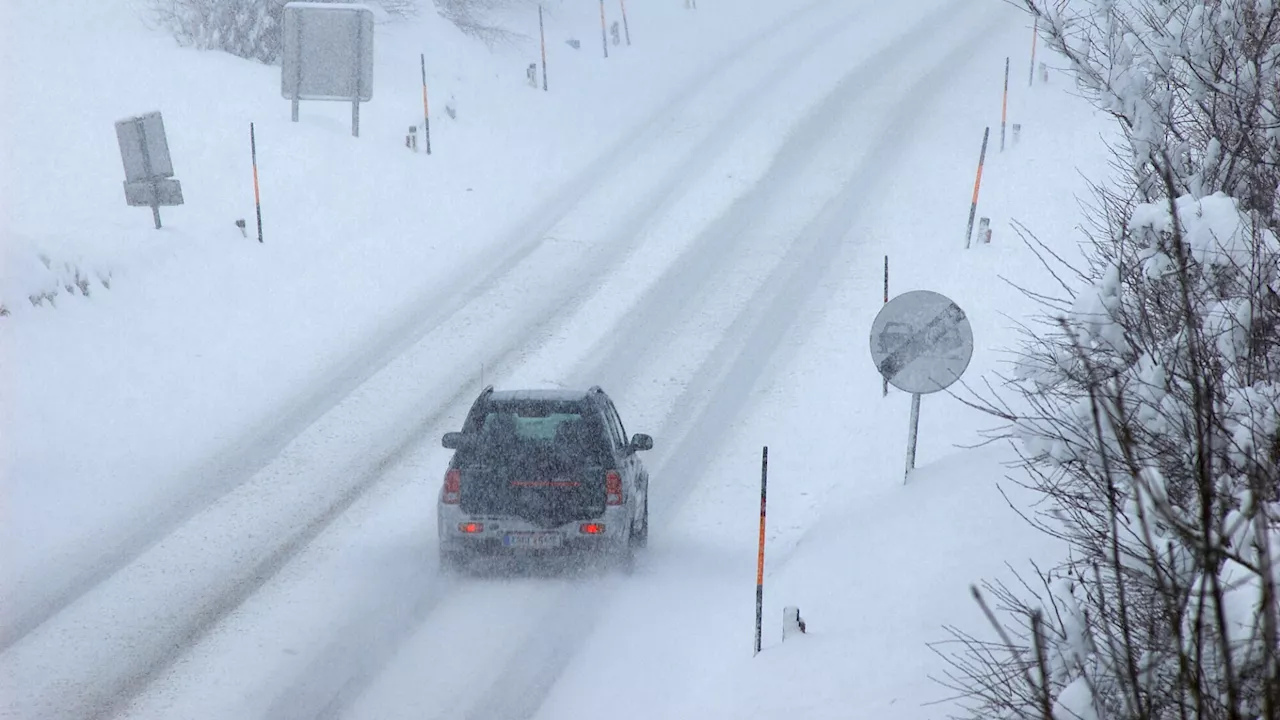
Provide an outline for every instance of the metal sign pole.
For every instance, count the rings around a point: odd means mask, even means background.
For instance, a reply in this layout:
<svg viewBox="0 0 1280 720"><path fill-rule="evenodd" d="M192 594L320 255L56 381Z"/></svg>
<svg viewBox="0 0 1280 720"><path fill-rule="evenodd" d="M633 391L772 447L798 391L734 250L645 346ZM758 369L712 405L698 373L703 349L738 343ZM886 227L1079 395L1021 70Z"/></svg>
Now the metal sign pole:
<svg viewBox="0 0 1280 720"><path fill-rule="evenodd" d="M909 478L910 472L915 468L915 461L917 444L921 394L913 392L909 424L909 430L907 447L906 466L904 477L904 481Z"/></svg>
<svg viewBox="0 0 1280 720"><path fill-rule="evenodd" d="M291 100L291 118L292 122L299 122L299 110L302 82L302 77L303 67L300 59L296 64L296 73L294 77L294 81L293 96ZM303 30L304 14L300 13L296 17L295 27L296 31L296 47L299 48L298 52L301 53Z"/></svg>
<svg viewBox="0 0 1280 720"><path fill-rule="evenodd" d="M159 210L158 201L159 191L154 180L154 172L149 151L145 126L140 116L134 121L141 144L141 154L145 175L151 187L151 208L156 229L161 229L162 225Z"/></svg>
<svg viewBox="0 0 1280 720"><path fill-rule="evenodd" d="M363 63L363 45L365 41L362 22L356 21L356 37L357 57L360 58L354 66L355 78L355 96L352 101L352 137L359 137L359 107L362 94L362 80L364 72Z"/></svg>

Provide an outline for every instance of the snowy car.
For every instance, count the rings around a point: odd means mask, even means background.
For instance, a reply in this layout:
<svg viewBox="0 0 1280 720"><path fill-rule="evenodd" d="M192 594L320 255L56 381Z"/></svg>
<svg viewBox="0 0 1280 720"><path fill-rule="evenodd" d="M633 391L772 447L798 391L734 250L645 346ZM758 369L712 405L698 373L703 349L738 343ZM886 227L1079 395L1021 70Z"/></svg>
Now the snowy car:
<svg viewBox="0 0 1280 720"><path fill-rule="evenodd" d="M491 385L473 403L461 431L444 434L443 447L454 450L438 498L438 528L441 568L456 571L475 557L489 555L529 557L552 554L586 553L629 570L635 550L646 546L648 531L648 474L637 453L652 448L652 437L641 433L628 437L613 402L599 386L582 391L552 390L495 391Z"/></svg>

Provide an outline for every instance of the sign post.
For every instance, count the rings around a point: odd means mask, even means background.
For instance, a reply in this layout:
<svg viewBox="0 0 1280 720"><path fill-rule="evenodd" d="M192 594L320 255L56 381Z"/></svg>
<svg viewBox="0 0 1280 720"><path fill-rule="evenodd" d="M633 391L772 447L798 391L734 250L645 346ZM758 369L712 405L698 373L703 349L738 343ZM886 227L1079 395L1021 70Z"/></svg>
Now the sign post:
<svg viewBox="0 0 1280 720"><path fill-rule="evenodd" d="M961 377L971 360L973 349L972 329L965 313L950 299L938 293L920 290L899 295L885 305L873 321L870 337L872 359L880 373L890 384L912 395L906 464L906 477L915 468L920 402L921 395L944 390Z"/></svg>

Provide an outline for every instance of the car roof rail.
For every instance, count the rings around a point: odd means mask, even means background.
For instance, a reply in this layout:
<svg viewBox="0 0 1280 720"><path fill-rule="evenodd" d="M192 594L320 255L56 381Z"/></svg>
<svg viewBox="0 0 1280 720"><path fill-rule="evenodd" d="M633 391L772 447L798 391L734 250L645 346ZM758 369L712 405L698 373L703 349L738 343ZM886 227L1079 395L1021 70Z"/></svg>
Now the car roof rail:
<svg viewBox="0 0 1280 720"><path fill-rule="evenodd" d="M464 426L472 417L481 406L484 401L494 392L494 385L488 385L480 393L470 407L464 420Z"/></svg>
<svg viewBox="0 0 1280 720"><path fill-rule="evenodd" d="M472 412L494 392L494 385L487 385L481 392L471 406Z"/></svg>

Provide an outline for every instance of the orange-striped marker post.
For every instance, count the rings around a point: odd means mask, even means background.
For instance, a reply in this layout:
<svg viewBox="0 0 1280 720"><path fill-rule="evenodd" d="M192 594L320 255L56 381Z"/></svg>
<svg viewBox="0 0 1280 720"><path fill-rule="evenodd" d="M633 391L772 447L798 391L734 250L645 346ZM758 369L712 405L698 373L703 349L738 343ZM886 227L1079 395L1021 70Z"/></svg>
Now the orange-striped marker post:
<svg viewBox="0 0 1280 720"><path fill-rule="evenodd" d="M545 34L543 15L543 8L541 4L539 6L539 21L543 83L544 92L548 91L547 68L547 60Z"/></svg>
<svg viewBox="0 0 1280 720"><path fill-rule="evenodd" d="M599 0L602 37L602 45L604 53L604 57L608 59L608 44L605 9L604 0Z"/></svg>
<svg viewBox="0 0 1280 720"><path fill-rule="evenodd" d="M258 174L256 159L256 139L254 123L250 122L251 146L251 156L256 214L258 237L259 242L263 244L263 233Z"/></svg>
<svg viewBox="0 0 1280 720"><path fill-rule="evenodd" d="M428 93L425 69L425 54L420 54L421 79L422 83L422 93L424 109L424 129L425 151L427 155L431 154L430 126L429 117L429 112Z"/></svg>
<svg viewBox="0 0 1280 720"><path fill-rule="evenodd" d="M965 248L969 250L971 242L971 237L979 195L980 185L988 142L990 127L985 128L980 156L972 198L971 209L968 220L968 227L966 233L966 241Z"/></svg>
<svg viewBox="0 0 1280 720"><path fill-rule="evenodd" d="M755 638L753 657L760 652L762 643L763 581L766 517L768 447L764 446L762 456L761 485L760 516L757 573L756 598Z"/></svg>
<svg viewBox="0 0 1280 720"><path fill-rule="evenodd" d="M1029 87L1034 86L1035 57L1036 51L1036 46L1038 34L1038 16L1034 19L1033 26L1033 36L1031 48L1031 55L1029 73Z"/></svg>
<svg viewBox="0 0 1280 720"><path fill-rule="evenodd" d="M1001 152L1003 152L1005 145L1005 132L1007 116L1007 106L1009 75L1009 57L1006 58L1004 77L1004 86L1002 104L1001 135Z"/></svg>
<svg viewBox="0 0 1280 720"><path fill-rule="evenodd" d="M629 29L625 5L625 0L619 0L621 10L624 32L627 46L631 46L631 39L629 33Z"/></svg>

